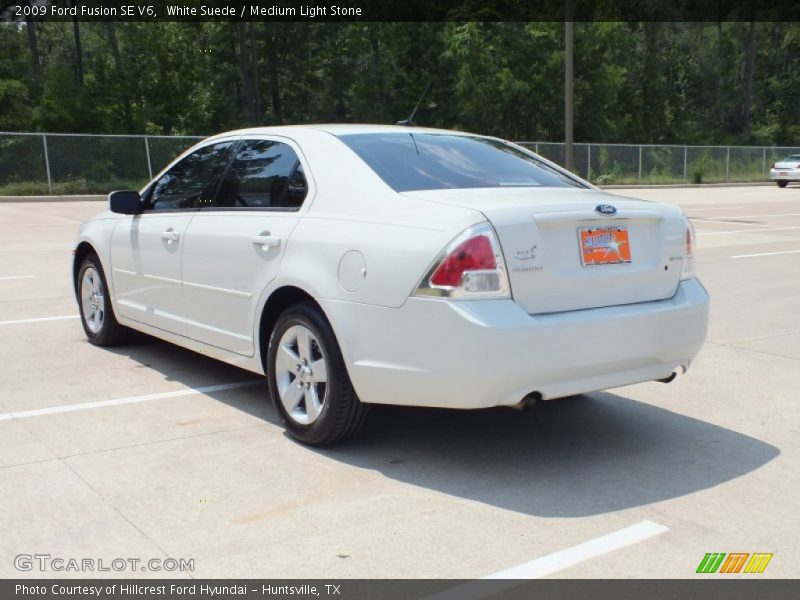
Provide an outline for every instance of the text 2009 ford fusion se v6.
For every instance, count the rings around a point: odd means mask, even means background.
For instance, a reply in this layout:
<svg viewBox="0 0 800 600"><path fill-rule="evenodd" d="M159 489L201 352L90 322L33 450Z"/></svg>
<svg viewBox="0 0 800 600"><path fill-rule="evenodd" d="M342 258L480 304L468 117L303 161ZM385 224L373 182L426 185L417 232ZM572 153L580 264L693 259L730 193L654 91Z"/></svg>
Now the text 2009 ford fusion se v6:
<svg viewBox="0 0 800 600"><path fill-rule="evenodd" d="M323 125L248 129L208 138L182 155L140 192L113 192L109 210L81 225L75 248L74 283L86 336L97 346L120 342L130 327L267 376L269 394L292 437L309 444L329 444L350 436L363 421L369 403L473 409L551 399L650 380L668 380L691 365L706 336L709 298L694 272L694 232L678 207L609 195L519 146L491 137L412 127Z"/></svg>

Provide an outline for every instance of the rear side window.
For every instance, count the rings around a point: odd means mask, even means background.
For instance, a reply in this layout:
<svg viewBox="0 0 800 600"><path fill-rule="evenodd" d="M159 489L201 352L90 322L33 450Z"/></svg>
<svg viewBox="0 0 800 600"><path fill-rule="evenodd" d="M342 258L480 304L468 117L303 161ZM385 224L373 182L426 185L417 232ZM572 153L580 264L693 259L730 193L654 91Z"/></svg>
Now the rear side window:
<svg viewBox="0 0 800 600"><path fill-rule="evenodd" d="M391 187L397 191L507 187L583 187L583 185L524 152L500 141L474 136L421 133L399 133L391 133L343 135L339 138Z"/></svg>
<svg viewBox="0 0 800 600"><path fill-rule="evenodd" d="M305 198L307 191L305 179L296 154L290 146L284 143L268 140L249 140L243 142L223 179L213 205L217 208L273 208L294 209L299 207Z"/></svg>
<svg viewBox="0 0 800 600"><path fill-rule="evenodd" d="M283 203L287 207L300 207L307 194L307 183L302 165L298 162L297 166L293 174L288 183Z"/></svg>
<svg viewBox="0 0 800 600"><path fill-rule="evenodd" d="M223 142L202 147L188 155L166 172L153 186L149 201L149 209L154 210L166 210L193 209L211 201L221 168L226 164L228 153L234 142Z"/></svg>

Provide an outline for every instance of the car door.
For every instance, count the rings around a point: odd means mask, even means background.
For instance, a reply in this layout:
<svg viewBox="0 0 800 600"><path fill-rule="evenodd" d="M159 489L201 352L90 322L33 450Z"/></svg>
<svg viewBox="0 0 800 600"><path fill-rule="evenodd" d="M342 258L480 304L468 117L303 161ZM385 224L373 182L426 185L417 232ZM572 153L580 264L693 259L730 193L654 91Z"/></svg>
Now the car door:
<svg viewBox="0 0 800 600"><path fill-rule="evenodd" d="M186 236L182 264L188 336L196 340L247 356L252 356L255 350L254 329L255 310L261 293L268 283L275 278L289 237L298 220L300 208L310 194L304 167L298 156L298 152L289 140L274 138L243 139L235 150L235 155L222 180L211 207L202 207L190 224Z"/></svg>
<svg viewBox="0 0 800 600"><path fill-rule="evenodd" d="M234 140L205 145L184 157L156 180L144 195L145 208L141 214L119 219L113 231L110 250L113 282L117 311L123 316L169 332L186 335L183 292L181 285L181 256L185 233L199 206L204 202L209 204L217 186L222 168L226 165Z"/></svg>

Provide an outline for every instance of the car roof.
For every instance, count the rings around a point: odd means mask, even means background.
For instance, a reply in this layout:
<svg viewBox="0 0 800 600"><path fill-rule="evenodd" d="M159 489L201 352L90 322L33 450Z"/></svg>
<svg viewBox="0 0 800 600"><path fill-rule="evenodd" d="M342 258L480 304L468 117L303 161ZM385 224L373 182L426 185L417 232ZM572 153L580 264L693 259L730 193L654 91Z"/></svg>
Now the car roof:
<svg viewBox="0 0 800 600"><path fill-rule="evenodd" d="M289 136L304 131L313 130L322 131L336 136L356 134L381 133L432 133L456 135L477 135L464 132L443 129L376 124L313 124L255 127L225 132L212 136L213 138L234 135L284 135Z"/></svg>

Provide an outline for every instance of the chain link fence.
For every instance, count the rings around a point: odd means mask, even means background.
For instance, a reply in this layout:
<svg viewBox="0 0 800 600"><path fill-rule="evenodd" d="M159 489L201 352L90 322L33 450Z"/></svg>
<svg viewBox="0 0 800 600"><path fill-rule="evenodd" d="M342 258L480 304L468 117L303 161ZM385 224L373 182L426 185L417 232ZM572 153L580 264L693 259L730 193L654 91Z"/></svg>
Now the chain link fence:
<svg viewBox="0 0 800 600"><path fill-rule="evenodd" d="M198 136L154 136L62 134L0 133L0 195L45 195L106 193L115 189L139 189L176 156L202 138Z"/></svg>
<svg viewBox="0 0 800 600"><path fill-rule="evenodd" d="M773 162L792 154L800 154L800 147L651 145L593 144L574 144L574 172L596 184L647 184L757 182L769 180L769 170ZM544 142L517 142L560 165L564 164L564 144Z"/></svg>
<svg viewBox="0 0 800 600"><path fill-rule="evenodd" d="M198 136L144 136L122 135L0 133L0 195L45 195L103 193L116 189L138 189L181 152L202 138ZM648 184L742 182L768 181L771 163L788 155L800 153L800 147L768 147L591 144L574 144L574 172L596 184ZM564 144L547 142L518 142L524 146L559 164L564 164Z"/></svg>

